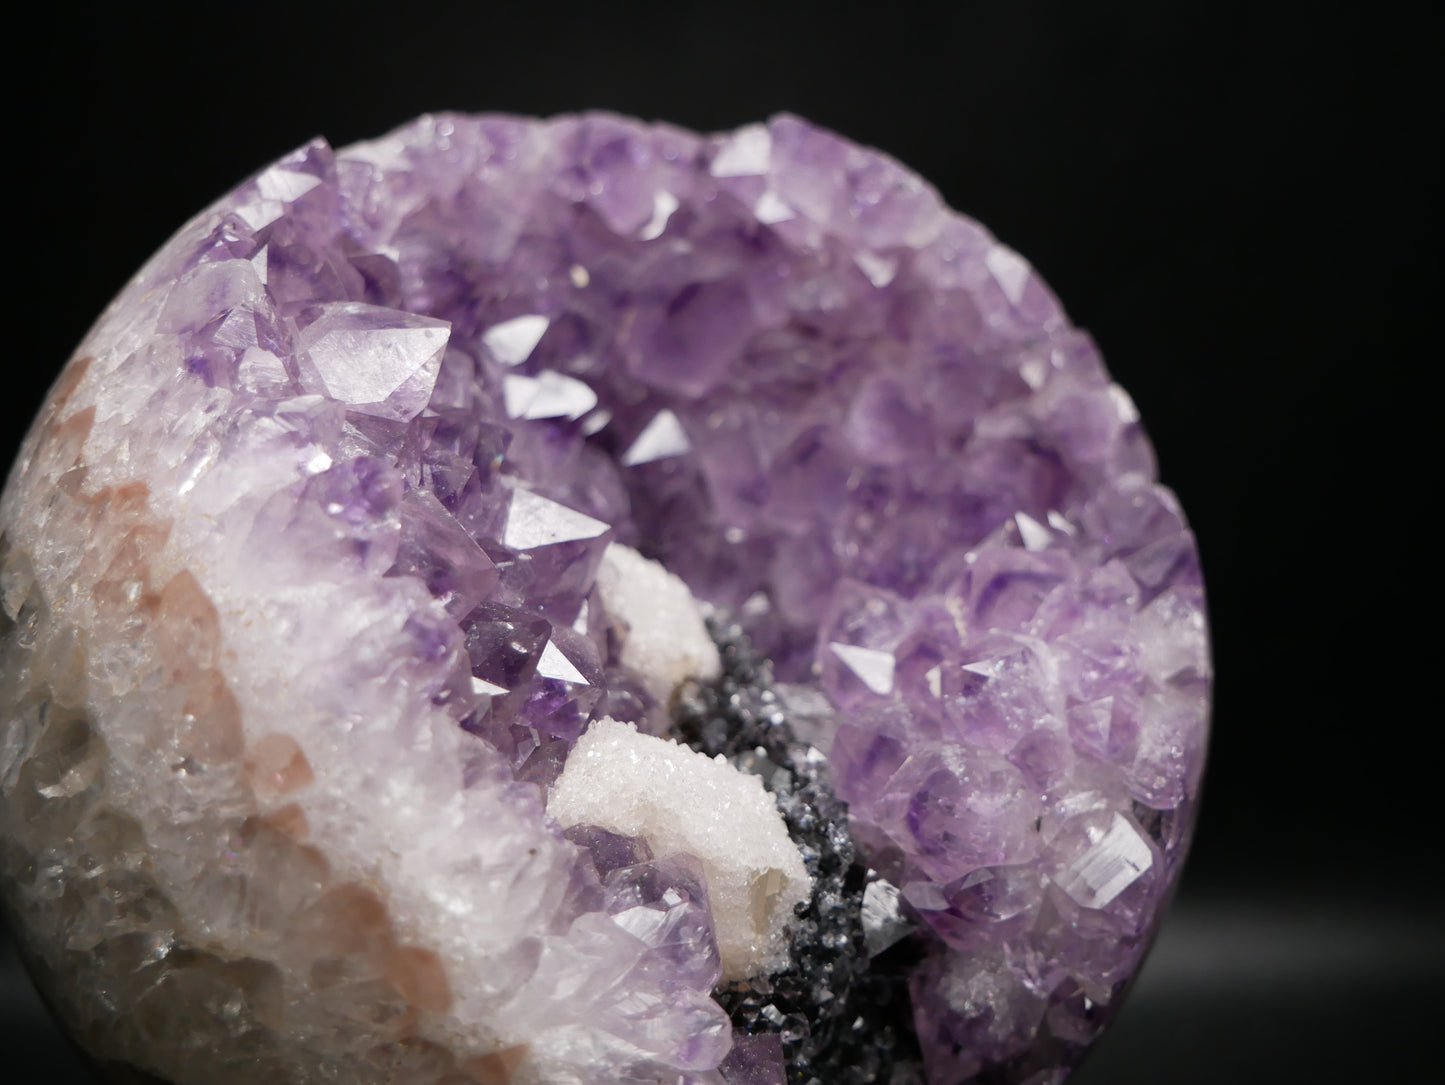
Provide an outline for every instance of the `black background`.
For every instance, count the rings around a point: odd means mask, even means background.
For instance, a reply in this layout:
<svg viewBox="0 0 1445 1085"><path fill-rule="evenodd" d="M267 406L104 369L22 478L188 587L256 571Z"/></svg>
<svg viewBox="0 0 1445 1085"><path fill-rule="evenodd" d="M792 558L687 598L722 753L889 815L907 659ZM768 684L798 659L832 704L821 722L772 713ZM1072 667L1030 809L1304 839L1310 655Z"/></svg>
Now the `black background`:
<svg viewBox="0 0 1445 1085"><path fill-rule="evenodd" d="M1440 138L1430 34L1395 5L1376 3L1348 18L1315 5L1157 2L749 3L476 3L451 8L406 4L197 6L186 14L139 9L105 15L56 4L35 9L34 30L12 30L5 261L11 269L0 454L7 463L46 387L104 303L181 222L255 169L319 132L339 146L438 108L544 113L599 107L713 131L790 110L899 157L1037 265L1132 394L1199 536L1208 581L1218 677L1212 757L1196 851L1158 948L1119 1022L1074 1079L1078 1084L1438 1081L1438 998L1445 975L1445 925L1437 883L1441 762L1436 758L1440 536L1425 517L1439 498L1438 290ZM18 1083L86 1081L0 940L0 1079Z"/></svg>

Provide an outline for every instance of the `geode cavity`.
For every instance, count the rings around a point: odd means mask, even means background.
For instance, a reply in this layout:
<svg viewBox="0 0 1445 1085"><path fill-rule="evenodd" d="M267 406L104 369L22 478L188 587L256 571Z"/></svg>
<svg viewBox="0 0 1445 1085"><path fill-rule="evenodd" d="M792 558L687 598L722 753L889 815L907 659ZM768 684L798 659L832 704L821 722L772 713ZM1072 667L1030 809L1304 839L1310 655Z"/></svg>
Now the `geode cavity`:
<svg viewBox="0 0 1445 1085"><path fill-rule="evenodd" d="M1161 486L1134 407L1028 265L894 161L787 116L714 138L599 114L546 121L441 114L337 153L319 139L271 166L184 227L130 283L77 350L26 441L0 507L0 864L5 903L37 980L76 1039L100 1062L178 1083L721 1083L1060 1081L1111 1016L1143 955L1186 850L1204 757L1210 668L1197 549L1174 497ZM604 716L726 759L792 842L808 884L744 868L729 892L774 940L725 974L716 937L726 894L712 860L600 825L561 825L546 806L581 736ZM646 634L650 608L688 620L688 593L706 604L722 661L698 635ZM625 603L645 567L632 551L659 561L687 586ZM707 833L727 833L727 811L703 810Z"/></svg>

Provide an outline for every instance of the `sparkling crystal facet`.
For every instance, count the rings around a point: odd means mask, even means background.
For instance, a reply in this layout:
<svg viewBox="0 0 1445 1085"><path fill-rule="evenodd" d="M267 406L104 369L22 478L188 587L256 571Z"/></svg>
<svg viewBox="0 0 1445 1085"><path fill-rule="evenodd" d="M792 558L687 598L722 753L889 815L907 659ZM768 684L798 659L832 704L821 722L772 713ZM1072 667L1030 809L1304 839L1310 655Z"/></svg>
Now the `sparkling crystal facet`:
<svg viewBox="0 0 1445 1085"><path fill-rule="evenodd" d="M916 958L908 987L927 1081L1057 1081L1107 1021L1143 955L1188 845L1204 758L1210 667L1199 559L1177 501L1159 484L1135 408L1029 265L894 161L787 115L713 138L599 114L550 120L436 115L341 152L314 140L191 220L140 272L85 339L26 441L0 506L0 822L5 902L56 1010L95 1056L177 1082L669 1082L779 1085L784 1052L806 1049L808 1021L759 1002L760 1035L736 1034L710 992L721 973L709 888L697 859L587 824L564 830L546 814L548 792L590 722L609 714L657 732L688 675L638 672L638 658L702 659L706 653L624 650L645 608L615 583L617 545L659 560L767 652L795 720L849 808L866 937L849 960ZM751 752L745 769L774 782L787 770Z"/></svg>

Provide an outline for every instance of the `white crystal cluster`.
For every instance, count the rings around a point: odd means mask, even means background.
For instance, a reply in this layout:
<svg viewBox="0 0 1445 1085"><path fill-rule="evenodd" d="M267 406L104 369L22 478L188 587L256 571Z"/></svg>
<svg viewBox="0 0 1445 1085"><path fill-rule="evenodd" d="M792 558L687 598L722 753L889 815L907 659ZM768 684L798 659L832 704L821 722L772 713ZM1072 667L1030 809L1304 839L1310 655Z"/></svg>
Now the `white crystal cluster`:
<svg viewBox="0 0 1445 1085"><path fill-rule="evenodd" d="M704 680L715 678L721 670L717 649L708 634L697 603L687 585L658 562L648 560L632 548L613 543L605 550L597 577L597 591L622 640L621 662L648 682L649 692L659 703L666 704L676 688L689 678Z"/></svg>
<svg viewBox="0 0 1445 1085"><path fill-rule="evenodd" d="M644 838L656 855L688 854L700 859L706 874L715 931L725 980L743 979L778 967L785 962L787 925L794 906L808 897L810 882L801 857L760 777L741 772L721 756L711 759L671 741L639 733L634 725L604 718L593 723L574 748L548 802L548 812L564 826L595 825L622 834Z"/></svg>

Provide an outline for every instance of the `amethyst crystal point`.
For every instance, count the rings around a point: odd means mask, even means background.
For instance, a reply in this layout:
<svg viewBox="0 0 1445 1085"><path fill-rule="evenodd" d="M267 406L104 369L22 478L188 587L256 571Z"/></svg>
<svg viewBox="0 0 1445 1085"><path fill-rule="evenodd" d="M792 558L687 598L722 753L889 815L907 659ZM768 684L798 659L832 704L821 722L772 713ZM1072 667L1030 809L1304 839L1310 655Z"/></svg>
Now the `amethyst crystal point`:
<svg viewBox="0 0 1445 1085"><path fill-rule="evenodd" d="M545 121L441 115L337 153L319 139L270 167L183 227L105 312L55 386L11 474L0 511L0 860L5 902L38 980L74 1035L99 1060L172 1082L673 1083L1059 1081L1109 1018L1142 958L1187 846L1203 765L1210 669L1198 556L1176 500L1159 485L1134 406L1028 265L896 162L788 116L713 138L598 114Z"/></svg>

